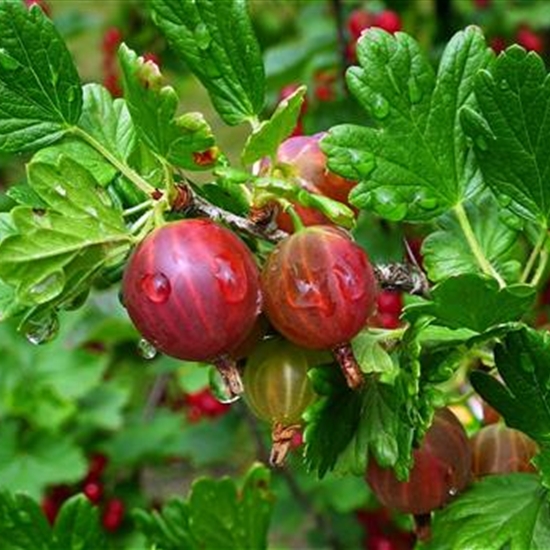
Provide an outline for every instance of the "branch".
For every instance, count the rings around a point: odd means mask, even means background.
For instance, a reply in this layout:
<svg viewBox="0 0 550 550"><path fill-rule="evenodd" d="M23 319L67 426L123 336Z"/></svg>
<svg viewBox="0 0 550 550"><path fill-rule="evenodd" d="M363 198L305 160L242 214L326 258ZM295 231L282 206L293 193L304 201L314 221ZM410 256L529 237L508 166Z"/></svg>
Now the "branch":
<svg viewBox="0 0 550 550"><path fill-rule="evenodd" d="M381 287L388 290L399 290L407 293L424 297L429 297L430 285L424 273L414 266L410 264L400 263L392 263L390 264L383 264L374 266L375 275Z"/></svg>

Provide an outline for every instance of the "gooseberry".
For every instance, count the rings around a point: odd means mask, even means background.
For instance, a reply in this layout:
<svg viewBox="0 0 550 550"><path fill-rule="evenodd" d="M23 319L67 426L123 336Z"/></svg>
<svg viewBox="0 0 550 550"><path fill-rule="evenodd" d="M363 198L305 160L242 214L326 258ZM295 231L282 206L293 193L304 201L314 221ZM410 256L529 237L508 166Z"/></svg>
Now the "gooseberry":
<svg viewBox="0 0 550 550"><path fill-rule="evenodd" d="M170 223L154 231L139 244L127 264L122 280L122 296L130 318L144 338L159 351L176 358L191 361L209 361L216 364L233 395L243 390L234 363L228 356L249 334L261 310L261 297L258 268L249 249L233 232L209 220L189 219Z"/></svg>
<svg viewBox="0 0 550 550"><path fill-rule="evenodd" d="M496 423L484 427L474 435L471 441L473 458L472 467L473 474L477 477L493 474L502 474L514 472L536 472L535 468L531 462L538 450L535 442L522 432L508 427L501 423Z"/></svg>
<svg viewBox="0 0 550 550"><path fill-rule="evenodd" d="M372 458L370 458L366 477L371 488L383 505L402 512L422 516L445 505L451 498L464 489L470 480L472 458L470 445L465 430L454 414L449 409L440 409L435 413L432 425L427 432L419 448L413 451L414 463L407 482L399 481L392 468L383 468Z"/></svg>
<svg viewBox="0 0 550 550"><path fill-rule="evenodd" d="M289 449L295 434L299 432L302 415L307 406L313 402L315 395L307 373L309 367L330 360L326 355L301 348L279 337L274 337L262 341L256 346L247 359L243 376L244 396L249 407L256 416L272 425L273 446L270 460L273 465L281 465Z"/></svg>
<svg viewBox="0 0 550 550"><path fill-rule="evenodd" d="M362 381L362 376L350 353L349 341L361 330L374 309L377 291L377 286L373 270L366 253L341 230L330 226L312 226L303 229L280 242L270 255L262 272L262 287L264 294L266 315L276 329L289 340L308 349L333 350L338 358L350 386L356 388Z"/></svg>

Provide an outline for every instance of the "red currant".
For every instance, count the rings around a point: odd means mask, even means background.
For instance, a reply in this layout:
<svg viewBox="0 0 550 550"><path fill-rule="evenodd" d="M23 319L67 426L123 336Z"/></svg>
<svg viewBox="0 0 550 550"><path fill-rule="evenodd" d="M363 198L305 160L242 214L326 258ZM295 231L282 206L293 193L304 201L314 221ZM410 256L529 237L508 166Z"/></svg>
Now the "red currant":
<svg viewBox="0 0 550 550"><path fill-rule="evenodd" d="M91 481L86 483L83 488L83 492L88 499L94 504L98 504L100 502L103 495L103 485L97 482Z"/></svg>
<svg viewBox="0 0 550 550"><path fill-rule="evenodd" d="M143 240L132 255L125 269L122 284L123 300L131 319L144 338L160 351L170 356L189 361L213 361L225 377L231 369L233 378L233 394L240 389L234 369L226 360L227 355L244 341L253 327L261 309L261 295L258 270L253 256L244 243L231 231L211 221L194 219L170 223L156 230Z"/></svg>
<svg viewBox="0 0 550 550"><path fill-rule="evenodd" d="M534 51L538 53L542 53L544 49L544 43L542 37L536 33L531 29L527 26L522 26L518 31L516 37L516 42L527 50L530 51Z"/></svg>
<svg viewBox="0 0 550 550"><path fill-rule="evenodd" d="M102 520L103 527L108 531L113 532L117 530L123 522L125 511L125 507L123 501L117 498L113 498L107 502L103 511Z"/></svg>
<svg viewBox="0 0 550 550"><path fill-rule="evenodd" d="M377 300L377 304L379 313L391 314L395 316L399 316L402 312L403 304L402 296L400 292L388 290L384 290L379 293Z"/></svg>
<svg viewBox="0 0 550 550"><path fill-rule="evenodd" d="M384 505L402 512L418 515L426 514L444 505L455 495L464 489L470 480L472 458L470 445L464 429L454 414L449 409L442 409L436 412L433 422L420 447L413 451L414 464L407 482L399 481L391 468L385 469L380 467L373 458L370 459L367 474L367 481L378 498Z"/></svg>
<svg viewBox="0 0 550 550"><path fill-rule="evenodd" d="M100 479L108 463L108 458L105 454L97 453L90 457L88 472L86 478L87 481L96 481Z"/></svg>
<svg viewBox="0 0 550 550"><path fill-rule="evenodd" d="M385 10L375 15L373 25L382 29L392 34L401 30L402 26L400 17L397 13L391 10Z"/></svg>
<svg viewBox="0 0 550 550"><path fill-rule="evenodd" d="M41 504L41 508L47 519L52 526L55 522L60 507L59 503L51 496L47 495L42 498Z"/></svg>
<svg viewBox="0 0 550 550"><path fill-rule="evenodd" d="M472 469L475 476L479 477L491 474L502 474L514 472L532 472L536 471L531 461L538 450L536 443L520 431L507 427L503 424L497 423L486 426L476 433L471 442L473 454L473 460Z"/></svg>
<svg viewBox="0 0 550 550"><path fill-rule="evenodd" d="M363 31L372 26L374 19L373 15L369 12L363 9L357 9L352 11L348 18L347 24L349 32L352 38L356 40L358 39Z"/></svg>

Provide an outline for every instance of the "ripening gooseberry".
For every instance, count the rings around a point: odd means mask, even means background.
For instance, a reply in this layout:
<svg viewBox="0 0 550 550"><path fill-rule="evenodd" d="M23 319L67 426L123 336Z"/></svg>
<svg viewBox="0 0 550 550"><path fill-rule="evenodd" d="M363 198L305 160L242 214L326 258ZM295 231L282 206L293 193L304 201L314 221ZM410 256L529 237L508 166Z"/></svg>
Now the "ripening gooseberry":
<svg viewBox="0 0 550 550"><path fill-rule="evenodd" d="M210 361L217 365L233 394L242 391L237 371L227 356L247 337L261 310L261 295L258 269L251 253L244 243L231 231L209 220L189 219L170 223L154 231L139 244L127 264L122 281L123 300L131 319L144 338L160 351L175 358L191 361Z"/></svg>

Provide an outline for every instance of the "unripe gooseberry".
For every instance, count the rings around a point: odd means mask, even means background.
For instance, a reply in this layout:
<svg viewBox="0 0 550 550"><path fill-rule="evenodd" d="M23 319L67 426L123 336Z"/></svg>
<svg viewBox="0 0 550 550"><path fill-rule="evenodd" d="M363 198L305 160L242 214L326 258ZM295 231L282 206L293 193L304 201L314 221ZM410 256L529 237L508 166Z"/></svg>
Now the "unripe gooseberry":
<svg viewBox="0 0 550 550"><path fill-rule="evenodd" d="M191 361L210 361L217 365L233 393L243 391L235 369L226 358L248 335L260 313L261 297L258 268L249 249L233 232L209 220L189 219L170 223L154 231L139 244L126 266L122 283L123 300L131 319L144 338L160 351L175 358Z"/></svg>
<svg viewBox="0 0 550 550"><path fill-rule="evenodd" d="M279 337L264 339L256 346L247 359L243 375L244 396L251 411L259 418L270 423L273 429L273 446L270 463L278 466L282 463L295 434L300 428L302 414L315 398L315 394L307 373L310 367L326 362L330 362L330 355L301 348Z"/></svg>
<svg viewBox="0 0 550 550"><path fill-rule="evenodd" d="M290 341L305 348L336 351L345 348L345 355L349 359L349 342L364 326L376 305L377 285L373 270L366 253L341 230L330 226L311 226L303 229L280 242L269 257L262 271L261 281L264 294L265 313L275 328ZM362 378L356 365L349 370L344 369L349 385L355 387L361 383Z"/></svg>
<svg viewBox="0 0 550 550"><path fill-rule="evenodd" d="M484 427L474 435L471 441L473 458L472 467L473 474L477 477L494 474L502 474L516 472L535 472L536 470L531 461L538 451L537 444L522 432L508 427L501 423L496 423Z"/></svg>
<svg viewBox="0 0 550 550"><path fill-rule="evenodd" d="M440 409L434 416L433 422L419 448L413 451L414 463L407 482L398 481L393 469L380 467L374 458L370 458L367 473L367 482L382 504L402 512L418 515L423 515L443 506L452 498L466 487L470 480L472 459L470 445L465 430L454 414L449 409Z"/></svg>

